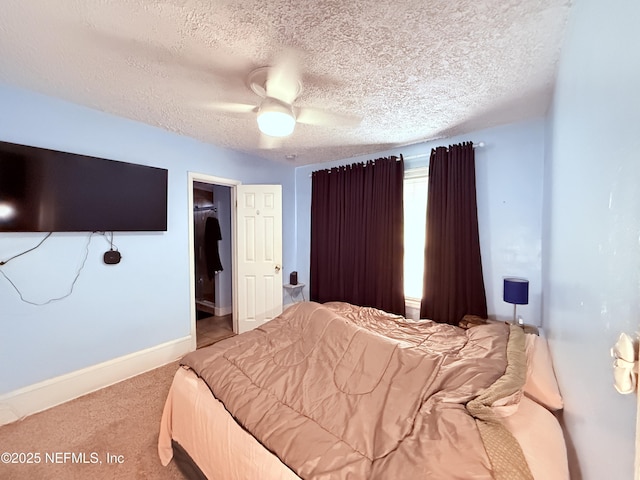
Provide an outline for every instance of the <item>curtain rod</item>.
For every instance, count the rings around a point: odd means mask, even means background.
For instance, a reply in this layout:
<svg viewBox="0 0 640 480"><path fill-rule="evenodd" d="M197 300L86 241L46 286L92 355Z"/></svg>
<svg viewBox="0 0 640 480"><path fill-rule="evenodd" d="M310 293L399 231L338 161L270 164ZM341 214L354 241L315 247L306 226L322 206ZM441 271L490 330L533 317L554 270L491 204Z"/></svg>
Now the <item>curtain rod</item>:
<svg viewBox="0 0 640 480"><path fill-rule="evenodd" d="M400 156L392 155L386 158L395 158L397 162L402 161L400 160L404 161L405 157L401 154L398 155ZM352 166L358 164L363 164L366 168L366 164L370 162L375 163L375 159L370 159L372 160L357 162L351 164ZM317 172L324 170L330 171L333 168L340 168L350 166L348 165L343 165L335 167L334 167L317 170ZM311 178L313 173L316 173L314 172L313 172L307 176ZM378 159L386 159L385 157L381 157Z"/></svg>
<svg viewBox="0 0 640 480"><path fill-rule="evenodd" d="M426 153L422 154L418 154L409 156L403 156L401 153L400 155L404 161L427 157L430 157L430 153ZM473 148L481 148L485 147L485 142L481 141L473 145ZM309 174L309 177L312 177L312 174Z"/></svg>
<svg viewBox="0 0 640 480"><path fill-rule="evenodd" d="M405 160L410 160L427 157L430 157L430 153L422 153L424 154L419 154L407 156L404 157ZM473 144L473 148L483 148L485 145L485 143L481 141L476 144Z"/></svg>

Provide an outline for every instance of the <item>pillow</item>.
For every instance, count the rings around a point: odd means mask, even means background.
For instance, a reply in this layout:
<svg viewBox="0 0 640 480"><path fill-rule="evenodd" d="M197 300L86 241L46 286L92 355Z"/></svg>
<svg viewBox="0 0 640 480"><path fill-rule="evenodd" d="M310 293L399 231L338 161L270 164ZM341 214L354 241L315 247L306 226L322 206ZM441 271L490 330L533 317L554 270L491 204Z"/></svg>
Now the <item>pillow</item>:
<svg viewBox="0 0 640 480"><path fill-rule="evenodd" d="M559 390L553 367L552 361L547 342L545 338L532 334L527 334L525 346L527 355L527 379L523 389L525 395L548 409L552 411L563 409L563 400Z"/></svg>
<svg viewBox="0 0 640 480"><path fill-rule="evenodd" d="M523 390L519 390L508 396L503 397L495 401L491 404L492 410L498 417L504 418L513 415L518 409L520 403L523 397Z"/></svg>
<svg viewBox="0 0 640 480"><path fill-rule="evenodd" d="M555 480L569 480L569 474L566 445L562 429L558 421L550 411L527 397L523 397L515 414L501 420L504 425L516 439L521 447L534 479Z"/></svg>

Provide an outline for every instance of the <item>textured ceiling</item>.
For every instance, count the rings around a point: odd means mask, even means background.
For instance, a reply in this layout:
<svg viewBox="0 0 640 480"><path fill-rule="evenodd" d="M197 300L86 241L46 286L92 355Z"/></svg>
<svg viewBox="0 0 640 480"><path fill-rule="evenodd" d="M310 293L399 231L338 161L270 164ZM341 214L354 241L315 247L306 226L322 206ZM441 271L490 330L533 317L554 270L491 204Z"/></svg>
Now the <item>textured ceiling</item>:
<svg viewBox="0 0 640 480"><path fill-rule="evenodd" d="M280 161L293 154L297 164L321 162L381 151L398 146L462 134L483 128L543 115L550 103L563 34L571 0L343 0L229 0L2 0L0 15L0 81L150 124L213 144ZM222 113L208 108L212 101L258 104L261 99L246 86L246 76L255 68L271 64L285 48L294 48L301 60L303 88L294 105L323 108L335 113L354 114L363 119L358 126L317 126L298 124L294 133L277 148L263 148L253 113Z"/></svg>

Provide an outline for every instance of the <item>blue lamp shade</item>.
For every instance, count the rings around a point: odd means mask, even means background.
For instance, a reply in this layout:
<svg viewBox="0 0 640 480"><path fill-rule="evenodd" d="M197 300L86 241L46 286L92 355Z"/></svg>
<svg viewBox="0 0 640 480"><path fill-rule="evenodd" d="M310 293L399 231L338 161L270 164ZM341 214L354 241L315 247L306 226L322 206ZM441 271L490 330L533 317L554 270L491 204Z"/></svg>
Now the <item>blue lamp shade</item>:
<svg viewBox="0 0 640 480"><path fill-rule="evenodd" d="M508 303L524 305L528 303L528 297L529 283L527 279L511 277L509 278L504 278L503 300Z"/></svg>

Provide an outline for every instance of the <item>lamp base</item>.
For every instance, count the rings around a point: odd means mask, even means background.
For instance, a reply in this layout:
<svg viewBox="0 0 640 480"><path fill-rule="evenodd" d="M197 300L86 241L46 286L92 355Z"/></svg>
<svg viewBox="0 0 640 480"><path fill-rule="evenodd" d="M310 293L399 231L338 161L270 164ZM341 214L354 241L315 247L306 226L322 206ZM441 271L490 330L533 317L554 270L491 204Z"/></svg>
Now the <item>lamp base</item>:
<svg viewBox="0 0 640 480"><path fill-rule="evenodd" d="M512 322L510 322L514 325L517 325L523 328L525 327L525 325L524 321L521 316L517 316L517 312L516 311L517 306L518 305L514 304L514 309Z"/></svg>

